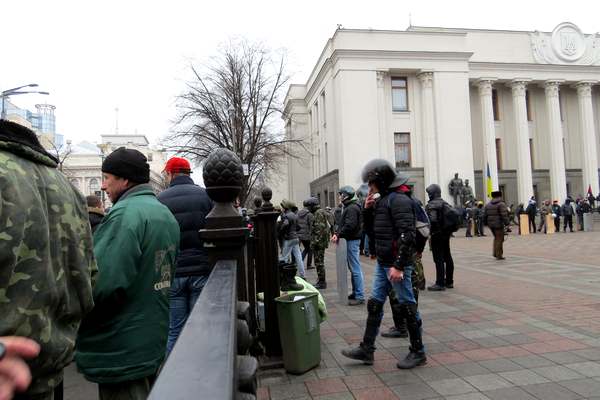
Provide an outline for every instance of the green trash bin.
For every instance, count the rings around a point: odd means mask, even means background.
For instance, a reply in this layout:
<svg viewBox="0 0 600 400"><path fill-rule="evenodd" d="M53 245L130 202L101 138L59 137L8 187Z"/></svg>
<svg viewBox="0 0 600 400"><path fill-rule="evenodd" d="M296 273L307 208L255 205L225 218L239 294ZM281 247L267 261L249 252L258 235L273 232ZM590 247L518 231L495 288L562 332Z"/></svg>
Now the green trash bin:
<svg viewBox="0 0 600 400"><path fill-rule="evenodd" d="M294 374L301 374L319 365L321 359L320 338L320 318L318 312L318 294L309 292L299 292L276 298L280 335L283 353L284 368L288 372Z"/></svg>

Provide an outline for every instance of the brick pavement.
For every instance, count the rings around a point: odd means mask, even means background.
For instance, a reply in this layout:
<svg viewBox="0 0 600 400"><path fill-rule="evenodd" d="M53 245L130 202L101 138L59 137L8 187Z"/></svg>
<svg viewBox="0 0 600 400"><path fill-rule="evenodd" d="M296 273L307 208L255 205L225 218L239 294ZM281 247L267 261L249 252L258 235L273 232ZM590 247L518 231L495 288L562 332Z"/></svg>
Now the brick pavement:
<svg viewBox="0 0 600 400"><path fill-rule="evenodd" d="M322 361L320 367L300 376L289 375L280 370L260 372L259 399L364 399L373 400L382 399L523 400L600 399L600 292L597 288L600 281L600 232L549 235L511 236L505 244L506 261L497 261L491 257L492 237L465 239L463 230L451 241L456 266L455 289L437 293L426 292L422 294L420 308L424 321L424 336L429 358L428 365L409 371L398 370L394 364L407 352L407 339L378 339L375 365L365 366L341 356L340 349L360 341L366 316L366 308L338 304L335 283L334 253L331 248L327 254L330 289L324 291L330 319L321 325ZM433 282L434 270L430 252L424 257L427 280ZM369 286L374 263L363 257L362 261ZM392 325L390 309L386 304L383 330ZM313 270L309 270L309 278L316 280Z"/></svg>

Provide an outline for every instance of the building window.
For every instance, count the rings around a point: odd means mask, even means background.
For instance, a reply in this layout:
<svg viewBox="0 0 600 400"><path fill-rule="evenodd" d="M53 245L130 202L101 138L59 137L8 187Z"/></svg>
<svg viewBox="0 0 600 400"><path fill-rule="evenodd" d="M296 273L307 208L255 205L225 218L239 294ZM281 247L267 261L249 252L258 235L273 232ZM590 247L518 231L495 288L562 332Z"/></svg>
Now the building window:
<svg viewBox="0 0 600 400"><path fill-rule="evenodd" d="M407 83L407 78L392 77L392 105L393 111L408 111L408 106Z"/></svg>
<svg viewBox="0 0 600 400"><path fill-rule="evenodd" d="M154 161L153 160L153 153L148 153L147 157L147 161L150 162Z"/></svg>
<svg viewBox="0 0 600 400"><path fill-rule="evenodd" d="M529 144L530 156L531 166L532 170L535 169L535 163L534 150L534 146L533 139L530 138L529 140Z"/></svg>
<svg viewBox="0 0 600 400"><path fill-rule="evenodd" d="M395 159L396 163L396 167L410 167L411 163L410 133L394 133Z"/></svg>
<svg viewBox="0 0 600 400"><path fill-rule="evenodd" d="M319 106L318 102L315 102L313 107L314 113L313 112L314 122L313 126L314 128L314 133L315 131L318 136L319 126Z"/></svg>
<svg viewBox="0 0 600 400"><path fill-rule="evenodd" d="M89 190L90 194L94 194L100 189L99 180L95 178L91 178L89 182Z"/></svg>
<svg viewBox="0 0 600 400"><path fill-rule="evenodd" d="M497 169L498 171L502 170L502 146L501 139L497 138L496 140L495 138L496 151L497 165Z"/></svg>
<svg viewBox="0 0 600 400"><path fill-rule="evenodd" d="M500 121L499 106L498 94L497 89L492 89L492 101L493 111L494 121Z"/></svg>
<svg viewBox="0 0 600 400"><path fill-rule="evenodd" d="M526 106L527 120L529 121L533 121L532 117L530 99L530 94L529 90L526 90L525 96Z"/></svg>
<svg viewBox="0 0 600 400"><path fill-rule="evenodd" d="M336 207L335 197L335 193L332 191L333 192L329 192L329 195L328 200L329 204L327 204L331 207Z"/></svg>

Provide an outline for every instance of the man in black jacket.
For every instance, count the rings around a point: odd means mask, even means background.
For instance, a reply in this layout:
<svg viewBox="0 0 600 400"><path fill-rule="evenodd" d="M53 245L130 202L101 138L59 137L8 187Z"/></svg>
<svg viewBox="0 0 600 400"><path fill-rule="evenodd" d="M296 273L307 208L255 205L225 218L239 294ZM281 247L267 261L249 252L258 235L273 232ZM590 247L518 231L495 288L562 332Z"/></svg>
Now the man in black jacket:
<svg viewBox="0 0 600 400"><path fill-rule="evenodd" d="M295 203L284 199L280 204L282 210L281 219L278 228L279 232L278 233L282 240L280 260L288 263L294 259L297 267L297 274L303 279L305 279L305 273L302 255L300 249L300 243L298 235L298 217L293 211L296 207Z"/></svg>
<svg viewBox="0 0 600 400"><path fill-rule="evenodd" d="M507 228L510 222L509 218L508 209L502 199L502 193L499 191L495 191L491 193L492 199L485 207L484 218L484 222L492 231L494 236L493 251L493 256L499 260L504 260L503 251L503 245L506 226Z"/></svg>
<svg viewBox="0 0 600 400"><path fill-rule="evenodd" d="M347 243L347 259L348 267L351 273L352 290L348 304L352 306L357 305L364 304L364 278L360 262L360 243L362 236L362 213L361 208L358 204L358 199L352 186L344 186L339 191L339 195L340 201L343 205L342 213L339 224L332 240L337 243L339 238L345 239Z"/></svg>
<svg viewBox="0 0 600 400"><path fill-rule="evenodd" d="M434 285L428 287L428 291L442 291L448 288L453 288L453 280L454 264L450 249L450 239L452 232L448 232L444 227L445 211L447 203L441 197L441 190L440 186L436 184L432 184L425 189L429 197L429 201L426 206L426 210L430 220L431 228L431 248L436 268L436 281Z"/></svg>
<svg viewBox="0 0 600 400"><path fill-rule="evenodd" d="M184 325L212 270L208 260L208 254L198 233L200 229L204 228L206 215L212 210L212 202L204 189L194 184L190 176L191 172L191 165L185 158L173 157L166 164L164 171L170 187L158 195L158 200L169 208L179 224L180 228L180 247L176 262L176 272L170 290L170 322L167 351L171 351Z"/></svg>
<svg viewBox="0 0 600 400"><path fill-rule="evenodd" d="M343 355L352 359L359 360L368 365L373 364L376 339L383 316L383 307L389 292L393 288L399 303L400 311L405 320L410 340L410 351L404 359L398 362L397 367L401 369L408 369L425 364L427 360L422 340L421 328L422 324L412 286L412 271L414 267L416 251L416 219L413 201L410 196L410 188L406 185L409 178L400 174L396 175L393 166L385 160L377 159L368 163L363 170L363 180L369 184L369 195L366 200L364 213L365 228L374 237L377 261L375 268L371 296L367 305L368 314L363 339L359 346L341 351Z"/></svg>
<svg viewBox="0 0 600 400"><path fill-rule="evenodd" d="M104 211L101 199L97 196L93 195L90 195L86 197L89 219L92 230L92 233L94 233L97 227L101 222L104 217Z"/></svg>
<svg viewBox="0 0 600 400"><path fill-rule="evenodd" d="M566 234L567 226L569 226L570 232L573 232L573 216L574 212L573 208L571 204L571 198L566 198L565 202L561 208L561 213L563 217L563 229Z"/></svg>

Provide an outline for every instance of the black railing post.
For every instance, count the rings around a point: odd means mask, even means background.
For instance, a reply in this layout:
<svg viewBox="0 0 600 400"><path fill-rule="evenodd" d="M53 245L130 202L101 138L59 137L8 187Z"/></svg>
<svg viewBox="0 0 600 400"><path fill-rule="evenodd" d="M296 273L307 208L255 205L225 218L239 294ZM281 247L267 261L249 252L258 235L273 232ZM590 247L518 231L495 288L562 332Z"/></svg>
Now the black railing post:
<svg viewBox="0 0 600 400"><path fill-rule="evenodd" d="M258 212L255 218L256 256L256 265L257 287L261 288L264 292L265 326L265 338L264 343L267 357L280 357L282 354L275 298L280 296L280 289L278 259L277 228L277 220L279 213L275 211L270 201L272 198L272 192L268 187L262 191L263 204L260 212Z"/></svg>
<svg viewBox="0 0 600 400"><path fill-rule="evenodd" d="M241 190L243 181L243 170L241 162L234 153L226 149L217 149L210 154L203 167L203 177L208 195L214 202L214 207L206 218L205 228L199 232L209 252L209 262L213 265L219 260L236 259L238 268L238 298L242 301L247 301L256 294L248 292L248 265L246 243L249 233L249 229L244 223L242 216L236 210L233 205Z"/></svg>

